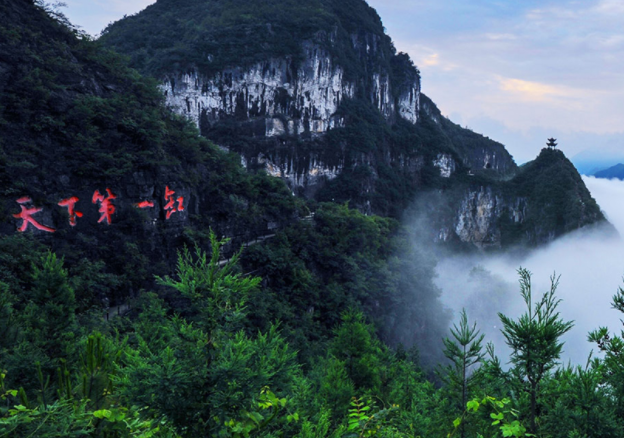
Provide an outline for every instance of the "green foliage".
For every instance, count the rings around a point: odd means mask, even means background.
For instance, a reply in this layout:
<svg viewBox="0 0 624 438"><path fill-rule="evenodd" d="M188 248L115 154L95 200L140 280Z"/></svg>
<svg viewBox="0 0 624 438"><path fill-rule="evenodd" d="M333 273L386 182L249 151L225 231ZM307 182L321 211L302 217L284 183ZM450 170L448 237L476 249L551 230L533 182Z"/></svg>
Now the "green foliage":
<svg viewBox="0 0 624 438"><path fill-rule="evenodd" d="M288 422L298 422L299 416L296 412L291 414L281 416L285 418L279 418L280 413L285 409L289 401L285 398L281 399L277 397L266 387L262 389L257 405L261 411L243 412L243 418L240 420L231 419L225 423L225 430L224 428L218 436L223 436L235 438L245 438L257 434L272 423L279 419ZM262 411L269 411L263 415Z"/></svg>
<svg viewBox="0 0 624 438"><path fill-rule="evenodd" d="M348 74L353 75L358 60L351 47L350 35L362 30L384 36L380 49L391 56L394 50L388 37L384 35L381 21L375 11L363 2L350 0L339 3L327 0L314 0L304 4L291 0L282 0L271 2L251 2L247 0L208 1L202 2L195 0L159 1L140 14L128 17L110 25L103 32L102 41L108 46L131 57L131 65L144 73L159 77L171 72L198 69L204 74L210 75L229 67L240 65L246 66L275 57L290 57L297 60L301 57L301 40L315 40L332 53L346 69Z"/></svg>
<svg viewBox="0 0 624 438"><path fill-rule="evenodd" d="M605 385L603 389L612 396L609 398L614 401L615 416L619 419L624 418L624 338L624 330L618 335L610 334L607 327L602 327L591 332L588 337L589 341L595 343L599 350L604 355L602 359L593 364L595 370L600 376L599 381L601 385ZM624 314L624 289L620 286L612 300L612 304L613 308Z"/></svg>
<svg viewBox="0 0 624 438"><path fill-rule="evenodd" d="M165 426L141 419L138 411L125 408L117 408L109 410L89 411L86 407L86 402L78 403L66 400L61 400L45 407L28 408L22 405L17 405L8 410L8 416L0 419L0 432L2 436L14 438L29 437L61 438L70 437L133 438L174 438L178 436Z"/></svg>
<svg viewBox="0 0 624 438"><path fill-rule="evenodd" d="M481 375L473 368L483 360L484 356L482 349L482 342L484 337L476 327L476 323L471 327L468 322L468 318L464 308L461 313L459 327L455 324L451 329L451 334L453 339L445 338L443 342L445 347L444 352L445 356L450 360L451 364L446 367L445 373L442 377L446 384L451 395L456 401L456 406L460 412L464 409L471 393L479 382ZM462 438L466 436L465 427L465 421L460 425L460 435Z"/></svg>
<svg viewBox="0 0 624 438"><path fill-rule="evenodd" d="M13 306L16 299L9 291L9 286L4 283L0 283L0 352L16 343L18 336L20 332L17 317Z"/></svg>
<svg viewBox="0 0 624 438"><path fill-rule="evenodd" d="M3 64L1 76L4 84L0 92L0 230L2 234L15 234L16 219L12 216L20 209L15 200L27 194L43 211L36 217L57 230L52 236L12 237L1 244L13 255L2 268L23 272L16 282L20 285L29 275L31 256L45 243L77 274L73 287L80 313L99 307L107 300L114 305L140 290L153 287L153 275L165 273L175 261L176 250L185 244L206 244L202 239L190 240L212 226L219 234L237 235L240 244L266 232L267 222L286 223L298 214L301 203L296 201L284 183L263 173L249 174L240 166L240 157L224 152L198 134L197 129L186 119L174 115L165 106L156 82L142 77L127 66L124 59L49 17L44 10L26 1L0 5L0 34L5 42L0 48L0 57L9 61ZM97 207L89 202L95 190L103 191L107 186L117 195L116 210L110 228L98 223ZM184 192L187 219L167 222L162 211L162 191L167 187ZM66 212L57 205L60 200L72 196L78 197L77 211L83 213L75 227L70 226ZM156 203L153 211L137 211L132 204L143 201L147 193Z"/></svg>
<svg viewBox="0 0 624 438"><path fill-rule="evenodd" d="M502 332L511 350L511 362L514 366L513 373L519 388L528 393L530 397L529 420L529 429L533 434L537 433L537 426L541 408L540 395L540 384L548 372L554 368L560 356L564 344L559 338L573 327L573 322L561 320L557 308L561 300L557 299L555 294L559 281L558 277L552 276L550 290L544 294L540 300L534 304L532 296L531 274L528 270L520 268L518 272L520 279L520 291L527 307L527 312L521 315L516 322L502 314L499 314L503 327Z"/></svg>
<svg viewBox="0 0 624 438"><path fill-rule="evenodd" d="M195 248L194 257L186 247L178 256L177 272L178 280L174 280L169 277L161 278L156 278L158 284L171 287L190 300L194 308L201 316L201 323L204 330L211 334L219 327L234 331L240 325L240 321L244 316L245 305L248 294L257 287L261 279L257 277L246 277L240 274L232 272L238 262L242 249L221 266L221 248L228 243L229 239L218 240L215 234L211 229L210 234L210 242L212 251L210 259L199 247Z"/></svg>
<svg viewBox="0 0 624 438"><path fill-rule="evenodd" d="M343 317L343 322L335 332L335 336L330 345L329 353L335 357L343 363L349 378L353 383L356 390L364 388L369 388L378 393L381 382L379 374L380 363L378 358L382 348L374 338L371 327L365 324L363 315L359 313L346 313Z"/></svg>
<svg viewBox="0 0 624 438"><path fill-rule="evenodd" d="M82 400L88 400L88 408L96 410L108 407L109 403L108 397L113 393L113 380L115 376L116 368L115 364L118 363L123 350L123 344L118 346L108 340L98 333L96 333L87 337L86 350L82 359L82 365L80 369L80 380L76 387L76 392ZM68 382L64 385L59 385L61 391L67 386L66 392L71 393ZM63 368L59 368L60 381L62 381L62 374L68 373Z"/></svg>
<svg viewBox="0 0 624 438"><path fill-rule="evenodd" d="M42 347L48 355L55 357L61 355L63 345L71 340L72 332L75 327L76 319L75 315L76 305L74 292L68 281L67 272L63 267L63 260L57 258L56 254L48 253L46 257L42 259L42 267L33 266L32 287L28 295L29 303L25 308L32 336L42 343Z"/></svg>
<svg viewBox="0 0 624 438"><path fill-rule="evenodd" d="M616 405L618 401L613 395L611 385L605 385L603 378L604 369L599 360L593 360L589 358L586 366L569 366L558 369L547 378L543 384L544 388L544 399L550 401L545 404L540 426L543 435L555 435L562 430L568 431L569 436L588 437L594 436L607 437L619 436L621 426L616 415Z"/></svg>
<svg viewBox="0 0 624 438"><path fill-rule="evenodd" d="M197 326L179 317L166 318L156 302L150 303L149 313L154 316L142 320L135 335L138 341L135 347L127 351L121 380L125 399L149 407L152 415L167 418L183 436L195 436L206 428L216 434L224 427L236 436L245 436L257 428L265 428L264 420L258 420L258 412L244 408L257 403L277 409L283 404L275 402L273 393L263 392L258 402L253 399L265 386L277 388L282 392L288 392L298 371L294 354L279 334L276 326L270 327L268 331L252 337L238 330L245 316L244 304L247 294L257 286L259 279L231 273L238 256L226 263L220 263L220 249L227 241L219 240L211 233L212 253L211 258L198 249L194 259L188 251L180 253L177 280L167 277L157 280L163 285L173 288L189 299L197 320Z"/></svg>
<svg viewBox="0 0 624 438"><path fill-rule="evenodd" d="M7 437L34 437L49 438L58 437L127 438L173 438L178 436L165 424L161 424L142 417L140 410L117 405L113 403L112 387L110 381L115 359L103 353L102 343L106 342L100 334L88 337L85 354L85 365L82 373L78 379L68 370L65 361L61 361L61 366L58 371L58 398L47 392L51 384L50 377L44 379L41 368L37 366L38 378L42 385L40 394L36 402L30 401L23 389L17 390L8 390L5 386L5 374L0 372L0 399L7 404L0 409L0 435Z"/></svg>
<svg viewBox="0 0 624 438"><path fill-rule="evenodd" d="M522 223L510 221L502 224L503 243L510 244L525 240L532 244L552 239L547 233L558 236L588 224L603 221L604 217L598 205L586 187L580 175L574 166L561 151L548 148L544 148L535 160L524 165L513 179L502 185L504 193L508 194L512 193L526 199L527 211Z"/></svg>
<svg viewBox="0 0 624 438"><path fill-rule="evenodd" d="M361 311L366 316L382 339L394 345L401 343L409 347L417 343L422 349L422 361L432 366L439 357L439 340L446 330L447 316L438 299L440 292L433 283L435 264L430 255L420 251L411 243L409 235L401 229L395 221L375 216L366 216L354 209L334 204L320 204L313 221L296 224L280 233L266 245L250 247L243 258L244 270L260 273L265 279L263 290L250 296L250 306L255 310L250 316L256 326L269 327L272 318L280 319L285 334L299 351L302 363L311 363L310 356L324 354L320 351L310 350L310 342L316 349L316 342L325 340L332 335L332 329L341 323L344 312L351 310Z"/></svg>
<svg viewBox="0 0 624 438"><path fill-rule="evenodd" d="M519 420L519 411L510 408L511 400L506 398L499 400L490 396L486 396L482 399L473 399L467 402L466 406L466 410L463 416L454 420L453 425L455 430L447 436L453 436L457 431L461 430L461 426L469 415L474 415L482 408L486 409L489 413L489 418L492 420L490 425L496 427L490 428L482 433L477 433L477 437L516 437L535 436L526 432L526 429Z"/></svg>
<svg viewBox="0 0 624 438"><path fill-rule="evenodd" d="M356 437L360 438L373 436L378 434L387 422L387 417L398 407L394 406L388 409L376 410L372 411L372 403L368 400L361 400L354 397L351 403L352 408L349 411L348 431L352 433L345 436L347 437Z"/></svg>

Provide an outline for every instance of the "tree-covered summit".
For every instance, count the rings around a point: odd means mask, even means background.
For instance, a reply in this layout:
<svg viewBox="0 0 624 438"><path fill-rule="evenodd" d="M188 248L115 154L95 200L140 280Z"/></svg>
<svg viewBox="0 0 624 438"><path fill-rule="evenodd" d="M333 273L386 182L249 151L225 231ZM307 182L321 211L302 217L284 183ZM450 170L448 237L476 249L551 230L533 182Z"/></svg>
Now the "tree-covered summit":
<svg viewBox="0 0 624 438"><path fill-rule="evenodd" d="M331 52L337 61L352 75L360 73L359 59L350 46L352 35L369 33L377 40L379 53L377 62L388 64L395 51L390 39L385 33L381 20L374 9L363 0L312 0L303 2L294 0L257 1L253 0L159 0L144 11L111 24L104 30L101 39L103 43L131 57L131 65L144 73L158 77L173 71L186 71L196 69L207 75L235 66L245 66L274 57L297 57L301 55L301 42L307 40L318 43Z"/></svg>
<svg viewBox="0 0 624 438"><path fill-rule="evenodd" d="M533 228L537 234L532 238L538 241L545 238L550 232L555 238L583 226L595 223L606 223L606 219L599 206L585 185L577 170L561 150L548 147L542 150L536 159L522 166L514 179L507 183L507 190L527 199L527 203L530 207L522 227Z"/></svg>

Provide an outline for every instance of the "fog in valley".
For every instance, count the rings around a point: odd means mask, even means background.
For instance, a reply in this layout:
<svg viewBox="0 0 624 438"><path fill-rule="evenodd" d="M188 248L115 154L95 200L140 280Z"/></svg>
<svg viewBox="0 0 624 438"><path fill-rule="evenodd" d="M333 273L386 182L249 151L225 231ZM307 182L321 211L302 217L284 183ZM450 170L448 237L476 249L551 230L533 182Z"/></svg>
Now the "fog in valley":
<svg viewBox="0 0 624 438"><path fill-rule="evenodd" d="M533 272L533 296L535 302L550 288L550 278L554 273L561 278L556 295L563 300L558 309L563 320L575 320L574 328L564 336L565 343L562 361L584 365L591 350L596 354L596 347L587 341L588 332L606 325L611 332L620 332L622 315L611 307L612 297L623 282L624 268L624 241L615 234L609 226L600 228L582 229L565 236L546 246L527 253L460 255L441 257L438 262L436 283L442 290L442 302L453 311L453 321L457 323L459 312L465 307L470 321L476 321L488 341L494 342L498 356L506 364L509 351L500 332L501 325L497 313L501 312L509 316L517 317L527 309L519 293L517 269L521 266ZM624 182L617 180L606 180L583 176L585 183L609 220L624 237Z"/></svg>

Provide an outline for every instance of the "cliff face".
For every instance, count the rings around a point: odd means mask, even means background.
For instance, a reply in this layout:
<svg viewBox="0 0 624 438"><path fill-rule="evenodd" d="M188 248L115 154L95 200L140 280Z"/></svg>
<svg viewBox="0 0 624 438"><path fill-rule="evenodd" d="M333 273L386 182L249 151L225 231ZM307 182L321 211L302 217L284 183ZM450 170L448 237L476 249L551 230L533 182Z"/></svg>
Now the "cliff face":
<svg viewBox="0 0 624 438"><path fill-rule="evenodd" d="M262 3L243 0L159 0L143 12L108 26L101 42L130 56L135 67L159 80L168 105L195 123L203 135L222 147L240 154L243 165L250 171L261 169L286 181L293 193L322 201L347 202L365 212L399 217L417 195L431 190L451 193L446 215L439 218L438 241L456 240L486 247L521 241L536 244L601 218L599 212L572 219L562 228L554 222L540 231L540 225L533 223L538 211L551 202L535 196L521 184L509 183L522 174L503 145L455 124L442 115L436 105L420 91L420 73L406 54L396 52L376 12L361 0L313 0L303 6L289 0ZM574 204L585 195L565 199Z"/></svg>
<svg viewBox="0 0 624 438"><path fill-rule="evenodd" d="M501 226L502 223L510 223L516 226L521 226L525 222L527 211L527 199L520 197L513 197L509 198L490 186L479 186L465 191L455 210L451 220L439 227L435 237L436 241L446 243L457 241L470 244L482 249L495 248L500 248L504 239L504 232ZM552 240L555 236L550 236L546 241Z"/></svg>
<svg viewBox="0 0 624 438"><path fill-rule="evenodd" d="M490 173L494 171L499 174L504 175L515 174L517 167L511 156L503 145L488 138L467 129L462 128L443 116L435 104L426 96L422 94L421 103L421 111L435 123L443 134L450 142L453 148L461 158L463 164L473 173Z"/></svg>
<svg viewBox="0 0 624 438"><path fill-rule="evenodd" d="M268 137L288 135L295 136L306 133L312 135L322 134L329 129L344 125L344 120L335 115L342 99L353 97L354 85L344 80L344 70L333 64L330 56L318 46L308 45L305 51L305 62L297 67L292 59L271 59L246 69L238 68L227 69L211 77L204 76L196 71L186 74L172 73L166 77L162 87L168 104L178 112L192 119L203 132L207 132L216 123L228 117L254 122L254 134Z"/></svg>
<svg viewBox="0 0 624 438"><path fill-rule="evenodd" d="M333 60L331 54L317 43L307 41L302 43L301 58L287 57L267 60L246 68L240 67L228 68L209 77L195 70L190 73L171 72L165 76L161 87L170 106L194 121L202 132L209 132L212 126L222 120L230 118L253 123L253 134L257 136L313 136L323 134L330 129L345 126L345 119L337 114L341 104L346 99L354 99L357 88L357 81L348 79L343 68ZM401 84L396 93L390 80L390 73L382 68L362 79L368 83L368 102L390 122L399 116L413 123L418 121L420 92L420 79L416 73L412 72L409 82ZM373 56L379 56L376 44L363 43L357 35L351 37L353 51L362 51L362 62L371 64ZM336 34L325 37L326 43L331 44L336 40ZM376 41L373 36L366 34L361 39Z"/></svg>
<svg viewBox="0 0 624 438"><path fill-rule="evenodd" d="M102 42L131 56L136 67L158 79L168 104L178 112L193 120L204 135L222 146L241 154L243 163L251 169L263 168L273 175L283 177L294 192L323 200L350 200L362 210L384 214L398 215L410 196L419 189L438 185L437 177L448 178L455 172L464 172L480 160L478 168L493 174L512 172L516 165L503 147L482 137L470 144L454 144L438 109L420 93L420 74L406 54L397 54L376 13L361 0L338 2L327 0L313 2L315 10L307 10L306 21L316 26L293 26L306 6L295 7L290 1L282 0L258 7L254 2L227 2L181 0L174 10L169 0L160 0L139 14L111 25L102 38ZM144 37L157 27L162 35L183 35L184 43ZM228 9L236 11L237 16L253 16L250 22L229 21ZM227 56L221 48L236 45L241 57ZM389 193L380 193L387 187L393 198L388 201L398 208L381 205ZM421 111L421 98L429 105ZM165 59L176 60L167 66ZM248 48L257 47L253 54ZM422 114L429 119L423 123Z"/></svg>
<svg viewBox="0 0 624 438"><path fill-rule="evenodd" d="M436 232L436 240L443 242L451 242L456 241L473 244L481 248L498 247L516 244L537 245L547 243L564 234L579 228L598 223L608 224L596 202L592 197L572 163L558 150L544 149L535 160L524 165L512 179L494 184L485 185L474 181L469 183L467 187L458 190L445 207L453 213L443 215L439 220L441 225Z"/></svg>

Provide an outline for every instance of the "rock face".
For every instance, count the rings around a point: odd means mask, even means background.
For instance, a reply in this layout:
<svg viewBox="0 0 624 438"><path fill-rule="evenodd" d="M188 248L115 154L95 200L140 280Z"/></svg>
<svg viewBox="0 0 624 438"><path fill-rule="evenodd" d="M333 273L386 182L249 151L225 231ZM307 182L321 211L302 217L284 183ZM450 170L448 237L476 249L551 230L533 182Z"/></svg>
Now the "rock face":
<svg viewBox="0 0 624 438"><path fill-rule="evenodd" d="M438 233L438 241L447 242L456 237L460 242L473 244L479 248L484 249L501 246L501 236L502 232L499 222L504 221L519 225L523 224L526 214L527 203L525 198L505 199L502 195L498 194L490 187L479 187L478 189L470 190L466 192L457 209L451 233L449 228L442 228Z"/></svg>
<svg viewBox="0 0 624 438"><path fill-rule="evenodd" d="M427 116L451 141L452 147L458 154L461 158L462 164L468 168L472 173L489 172L493 171L502 175L508 175L516 173L517 167L511 156L502 144L498 143L455 124L442 115L440 111L434 103L426 96L422 94L421 99L421 110L422 114Z"/></svg>
<svg viewBox="0 0 624 438"><path fill-rule="evenodd" d="M454 160L452 156L448 154L438 154L436 158L433 162L434 166L440 169L440 176L445 178L449 178L456 169L456 165Z"/></svg>
<svg viewBox="0 0 624 438"><path fill-rule="evenodd" d="M539 194L543 188L528 183L503 145L451 122L421 90L420 73L406 54L397 53L377 13L362 0L323 0L311 8L281 0L259 3L249 0L238 0L236 4L212 0L159 0L142 12L110 25L101 41L130 56L137 68L159 80L168 105L194 122L204 136L224 148L238 153L249 171L261 169L286 181L292 193L325 202L347 202L364 212L399 217L419 193L439 190L452 195L437 229L438 240L470 243L480 247L496 246L523 241L534 245L602 218L579 183L567 178L563 203L569 211L550 211L557 194ZM168 38L154 36L154 29L162 30ZM576 210L580 197L588 209ZM227 13L233 7L243 22ZM543 175L537 170L530 179L539 180ZM568 176L570 170L565 164L562 171Z"/></svg>
<svg viewBox="0 0 624 438"><path fill-rule="evenodd" d="M438 219L439 225L435 232L436 240L442 242L451 242L456 241L475 245L480 248L500 247L505 245L521 243L535 245L546 243L568 232L596 223L608 224L598 206L585 186L580 176L572 164L560 151L545 148L535 160L527 164L510 180L488 185L472 184L467 188L458 190L447 202L447 211L453 212Z"/></svg>
<svg viewBox="0 0 624 438"><path fill-rule="evenodd" d="M215 124L225 119L232 118L242 121L254 122L253 134L257 136L275 137L280 136L320 135L333 128L344 127L345 123L344 117L337 114L340 104L346 99L352 99L356 91L356 84L345 77L344 69L333 61L329 53L317 44L305 41L302 45L303 61L298 63L291 57L267 60L246 68L237 67L224 70L209 78L196 71L189 73L172 73L166 76L161 87L170 106L195 122L202 132L206 132ZM420 82L417 76L394 98L388 72L372 74L369 78L371 84L369 100L389 122L399 116L415 124L418 120L420 92ZM360 48L359 40L354 38L354 49Z"/></svg>
<svg viewBox="0 0 624 438"><path fill-rule="evenodd" d="M295 159L285 160L280 160L279 156L273 158L258 154L257 163L261 166L271 175L285 180L289 187L302 190L304 196L312 198L317 190L323 186L328 181L335 179L341 172L343 168L343 164L339 164L335 166L331 166L321 161L315 156L308 157L303 168L298 168L295 163Z"/></svg>

